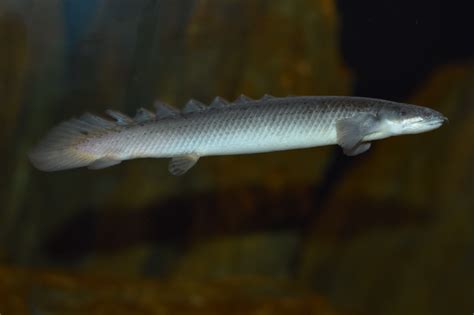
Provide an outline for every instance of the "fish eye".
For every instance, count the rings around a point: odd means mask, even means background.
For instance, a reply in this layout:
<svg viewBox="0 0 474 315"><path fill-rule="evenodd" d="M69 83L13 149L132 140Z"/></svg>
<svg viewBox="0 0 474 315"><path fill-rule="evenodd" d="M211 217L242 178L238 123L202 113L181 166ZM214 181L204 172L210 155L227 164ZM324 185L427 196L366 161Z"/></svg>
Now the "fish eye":
<svg viewBox="0 0 474 315"><path fill-rule="evenodd" d="M400 112L401 117L402 116L406 116L408 114L407 111L402 109Z"/></svg>

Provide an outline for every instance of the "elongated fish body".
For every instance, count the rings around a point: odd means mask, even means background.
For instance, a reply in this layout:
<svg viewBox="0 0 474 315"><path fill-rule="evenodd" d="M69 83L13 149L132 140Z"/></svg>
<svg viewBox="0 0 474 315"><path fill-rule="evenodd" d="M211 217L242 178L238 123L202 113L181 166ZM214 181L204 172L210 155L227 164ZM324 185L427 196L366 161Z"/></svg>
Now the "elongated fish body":
<svg viewBox="0 0 474 315"><path fill-rule="evenodd" d="M258 101L242 96L232 103L217 97L209 107L195 100L188 102L182 112L158 102L155 114L141 108L133 119L119 112L107 111L112 120L89 114L63 123L54 129L30 153L31 162L40 170L51 171L87 166L95 170L117 164L124 160L145 157L172 158L169 169L174 175L181 175L191 168L201 156L258 153L339 144L347 155L357 155L369 149L371 141L402 134L425 132L439 127L446 119L443 115L429 108L376 99L339 96L264 97Z"/></svg>

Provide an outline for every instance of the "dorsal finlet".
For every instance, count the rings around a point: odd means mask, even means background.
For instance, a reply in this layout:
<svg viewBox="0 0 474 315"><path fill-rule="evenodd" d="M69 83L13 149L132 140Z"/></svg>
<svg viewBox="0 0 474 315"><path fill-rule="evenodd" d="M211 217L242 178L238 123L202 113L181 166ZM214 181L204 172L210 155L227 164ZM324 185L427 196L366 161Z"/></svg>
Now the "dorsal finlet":
<svg viewBox="0 0 474 315"><path fill-rule="evenodd" d="M156 110L156 118L161 119L163 118L174 117L178 116L180 113L178 110L163 102L159 101L155 101L154 106Z"/></svg>
<svg viewBox="0 0 474 315"><path fill-rule="evenodd" d="M211 108L220 108L231 105L230 104L229 101L221 97L218 96L214 98L214 99L210 105Z"/></svg>
<svg viewBox="0 0 474 315"><path fill-rule="evenodd" d="M265 94L261 99L261 100L265 100L274 99L275 97L269 94Z"/></svg>
<svg viewBox="0 0 474 315"><path fill-rule="evenodd" d="M253 101L254 100L249 97L243 94L241 94L235 101L235 103L244 103Z"/></svg>
<svg viewBox="0 0 474 315"><path fill-rule="evenodd" d="M118 125L130 125L134 123L134 120L128 116L120 112L112 110L108 109L110 110L106 110L106 113L115 120Z"/></svg>
<svg viewBox="0 0 474 315"><path fill-rule="evenodd" d="M139 108L141 109L138 109L136 114L134 118L134 122L135 121L138 123L140 123L153 120L156 119L156 115L152 112L144 108Z"/></svg>
<svg viewBox="0 0 474 315"><path fill-rule="evenodd" d="M206 109L206 106L202 103L194 99L190 99L186 104L183 110L183 113L189 113L201 111Z"/></svg>

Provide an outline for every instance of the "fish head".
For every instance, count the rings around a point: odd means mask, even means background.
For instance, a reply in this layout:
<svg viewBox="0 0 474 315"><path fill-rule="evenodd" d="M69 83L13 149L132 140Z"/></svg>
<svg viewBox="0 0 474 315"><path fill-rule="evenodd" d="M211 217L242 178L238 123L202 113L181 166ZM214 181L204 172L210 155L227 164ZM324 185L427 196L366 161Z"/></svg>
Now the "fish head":
<svg viewBox="0 0 474 315"><path fill-rule="evenodd" d="M395 103L385 107L379 111L378 116L384 120L391 130L392 134L415 134L430 131L440 127L445 122L448 120L444 115L430 108L408 104Z"/></svg>

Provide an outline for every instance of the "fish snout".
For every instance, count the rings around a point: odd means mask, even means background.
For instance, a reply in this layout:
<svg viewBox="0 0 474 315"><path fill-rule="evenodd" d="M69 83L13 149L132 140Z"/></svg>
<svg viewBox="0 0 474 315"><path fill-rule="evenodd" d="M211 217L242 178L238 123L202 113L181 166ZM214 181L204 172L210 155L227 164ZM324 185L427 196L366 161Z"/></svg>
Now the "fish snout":
<svg viewBox="0 0 474 315"><path fill-rule="evenodd" d="M448 122L448 118L441 113L435 110L426 108L423 113L422 116L425 120L433 123L442 125L443 123Z"/></svg>

